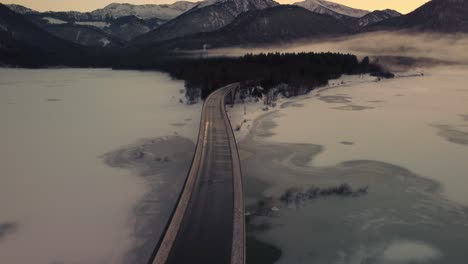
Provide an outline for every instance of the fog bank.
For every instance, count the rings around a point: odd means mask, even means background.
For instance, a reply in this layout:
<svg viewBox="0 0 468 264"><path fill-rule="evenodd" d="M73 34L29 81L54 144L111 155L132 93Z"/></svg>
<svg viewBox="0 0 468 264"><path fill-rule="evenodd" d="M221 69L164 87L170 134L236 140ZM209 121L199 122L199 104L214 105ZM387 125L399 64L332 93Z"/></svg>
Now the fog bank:
<svg viewBox="0 0 468 264"><path fill-rule="evenodd" d="M376 57L398 57L401 59L395 60L384 60L393 66L396 62L399 64L421 66L427 66L427 64L468 64L468 34L462 34L419 33L410 32L375 32L371 33L365 33L352 36L318 40L314 41L304 41L289 45L279 45L261 48L232 48L214 49L209 52L209 56L241 56L247 53L274 52L330 52L351 53L361 57L367 56ZM410 61L407 59L414 59Z"/></svg>

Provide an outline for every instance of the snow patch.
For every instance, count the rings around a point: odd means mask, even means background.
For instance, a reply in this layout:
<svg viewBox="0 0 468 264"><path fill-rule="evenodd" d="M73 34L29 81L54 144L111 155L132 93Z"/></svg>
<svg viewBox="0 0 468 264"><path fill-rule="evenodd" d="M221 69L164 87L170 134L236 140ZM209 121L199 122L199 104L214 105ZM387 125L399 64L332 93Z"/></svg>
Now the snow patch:
<svg viewBox="0 0 468 264"><path fill-rule="evenodd" d="M81 29L79 32L78 30L75 41L78 42L81 34Z"/></svg>
<svg viewBox="0 0 468 264"><path fill-rule="evenodd" d="M36 11L23 6L15 4L9 4L5 6L9 7L8 8L15 12L23 15L26 14L32 14L39 13Z"/></svg>
<svg viewBox="0 0 468 264"><path fill-rule="evenodd" d="M353 8L343 5L323 0L304 0L306 1L298 2L294 3L293 5L301 6L313 12L323 14L327 14L334 15L330 13L333 12L343 15L359 18L364 16L371 12L359 9Z"/></svg>
<svg viewBox="0 0 468 264"><path fill-rule="evenodd" d="M93 26L98 28L103 29L110 26L110 24L106 22L96 21L78 21L74 23L76 24L81 25Z"/></svg>
<svg viewBox="0 0 468 264"><path fill-rule="evenodd" d="M265 9L271 7L277 6L278 4L277 2L270 0L205 0L195 7L194 10L213 5L218 4L234 2L234 3L236 7L236 13L240 13L252 10L258 10Z"/></svg>
<svg viewBox="0 0 468 264"><path fill-rule="evenodd" d="M69 22L62 20L50 17L45 17L42 19L47 21L47 23L52 24L66 24Z"/></svg>
<svg viewBox="0 0 468 264"><path fill-rule="evenodd" d="M253 126L253 122L262 115L269 112L261 109L266 109L262 99L257 101L251 98L247 98L244 103L237 103L232 107L226 107L227 113L232 127L234 131L236 141L239 142L243 140L249 133Z"/></svg>
<svg viewBox="0 0 468 264"><path fill-rule="evenodd" d="M204 0L206 1L202 1L197 7L198 8L206 7L217 3L222 1L220 0Z"/></svg>
<svg viewBox="0 0 468 264"><path fill-rule="evenodd" d="M111 42L109 39L105 38L102 38L98 41L103 44L101 45L104 47L108 46Z"/></svg>

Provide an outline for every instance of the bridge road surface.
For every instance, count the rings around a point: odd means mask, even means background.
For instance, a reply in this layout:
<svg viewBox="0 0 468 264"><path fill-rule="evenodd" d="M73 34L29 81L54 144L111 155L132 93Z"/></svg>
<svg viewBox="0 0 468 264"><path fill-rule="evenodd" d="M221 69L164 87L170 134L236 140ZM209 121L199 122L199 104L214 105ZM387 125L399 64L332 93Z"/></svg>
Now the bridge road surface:
<svg viewBox="0 0 468 264"><path fill-rule="evenodd" d="M206 99L203 108L197 145L191 168L176 208L162 240L156 250L150 263L157 264L183 264L187 263L202 264L219 264L236 263L243 264L245 260L245 249L244 210L240 164L237 148L233 132L225 110L225 97L240 84L232 84L216 90Z"/></svg>

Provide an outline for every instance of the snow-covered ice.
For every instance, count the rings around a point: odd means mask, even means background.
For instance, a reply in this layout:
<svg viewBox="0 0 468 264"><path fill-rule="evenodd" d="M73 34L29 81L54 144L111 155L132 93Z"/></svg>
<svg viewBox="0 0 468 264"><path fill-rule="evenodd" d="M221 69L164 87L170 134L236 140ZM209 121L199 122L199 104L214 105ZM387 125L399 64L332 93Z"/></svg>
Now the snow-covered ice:
<svg viewBox="0 0 468 264"><path fill-rule="evenodd" d="M439 258L441 254L439 250L425 243L417 241L397 241L392 242L385 251L383 257L386 263L418 263L427 262Z"/></svg>
<svg viewBox="0 0 468 264"><path fill-rule="evenodd" d="M274 120L279 124L272 131L275 135L268 139L275 142L300 143L312 143L324 146L325 150L311 162L316 166L328 166L350 160L362 160L369 159L387 162L405 167L420 175L442 182L447 197L468 206L468 194L463 187L468 185L467 165L464 157L468 157L468 145L454 143L441 136L440 125L447 125L462 135L468 132L468 128L460 115L468 112L468 89L464 84L468 76L468 67L438 68L426 71L426 77L411 77L379 82L369 82L356 85L347 85L345 80L343 86L319 91L313 98L301 101L304 106L300 108L287 108L279 111L283 114ZM352 147L339 143L343 140L355 143ZM298 126L301 129L291 129Z"/></svg>
<svg viewBox="0 0 468 264"><path fill-rule="evenodd" d="M447 197L468 206L468 194L464 188L468 183L467 167L464 157L468 157L468 145L453 143L453 137L458 136L460 143L468 137L468 123L463 119L463 115L468 113L468 89L464 84L468 76L468 67L440 67L406 73L393 80L377 81L377 78L367 75L344 75L339 79L330 81L328 86L313 91L308 95L292 99L280 98L276 110L270 107L269 111L277 111L280 115L273 120L278 124L272 131L274 135L267 139L272 142L297 143L311 143L325 146L325 150L310 162L316 166L331 166L345 161L369 159L383 161L402 166L422 175L441 182ZM255 119L265 113L262 101L255 103L246 103L246 116L243 104L237 104L230 112L233 129L242 124L241 130L235 132L237 141L241 141L249 131ZM281 104L297 102L299 107L289 107L281 108ZM351 146L339 142L353 142ZM424 76L419 75L424 72Z"/></svg>
<svg viewBox="0 0 468 264"><path fill-rule="evenodd" d="M145 170L146 176L142 177L138 167L133 168L116 160L104 162L103 155L110 153L132 153L133 146L161 155L159 163L155 160L152 164L166 167L163 149L152 150L152 145L166 142L174 135L194 140L198 133L200 105L183 105L178 102L185 95L179 91L184 89L183 82L171 80L168 76L157 72L115 71L104 69L70 69L44 70L0 69L0 144L3 148L0 152L0 226L10 227L0 241L1 263L129 263L126 259L127 253L144 242L137 227L146 227L137 213L145 213L152 208L146 200L146 195L153 186L176 188L170 179L183 179L186 172L167 178L159 178ZM177 160L168 160L167 166L173 166ZM165 198L152 195L152 201ZM188 161L183 164L190 163L191 155L187 149ZM174 126L173 123L183 123L185 126ZM143 139L149 139L153 139L146 144ZM154 225L164 225L155 221ZM154 240L158 234L152 234Z"/></svg>
<svg viewBox="0 0 468 264"><path fill-rule="evenodd" d="M468 184L467 166L468 148L468 89L464 84L468 76L468 66L452 66L425 69L422 77L419 71L391 80L381 80L368 76L346 76L330 82L330 86L318 89L307 95L292 99L280 98L278 106L265 112L260 107L252 108L247 116L258 116L251 123L250 130L239 142L247 207L263 204L269 208L278 207L277 216L250 215L248 234L281 250L281 256L277 263L363 263L394 264L431 262L461 264L466 263L466 253L461 246L468 244L468 197L465 188ZM312 187L332 187L347 183L352 189L365 188L365 194L355 197L317 197L290 207L279 198L289 190L295 190L299 198ZM238 105L232 113L241 117L230 117L234 128L243 118L243 105Z"/></svg>

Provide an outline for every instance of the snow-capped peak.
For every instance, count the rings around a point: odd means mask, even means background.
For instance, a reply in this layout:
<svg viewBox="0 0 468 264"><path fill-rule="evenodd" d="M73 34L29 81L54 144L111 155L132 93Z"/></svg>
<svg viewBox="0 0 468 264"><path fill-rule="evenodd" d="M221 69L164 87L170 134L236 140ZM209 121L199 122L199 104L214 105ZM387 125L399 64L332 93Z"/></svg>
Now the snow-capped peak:
<svg viewBox="0 0 468 264"><path fill-rule="evenodd" d="M276 6L279 5L278 3L273 0L203 0L196 8L200 8L216 4L220 4L225 3L234 2L238 13L240 13L251 10L263 9Z"/></svg>
<svg viewBox="0 0 468 264"><path fill-rule="evenodd" d="M377 10L370 13L362 17L358 20L358 25L362 27L363 27L380 22L380 21L388 19L394 17L401 16L401 13L398 12L394 10L388 9L384 9L386 10Z"/></svg>
<svg viewBox="0 0 468 264"><path fill-rule="evenodd" d="M305 1L294 3L294 5L300 6L305 8L313 12L324 14L322 13L328 13L329 15L330 11L343 15L359 18L364 16L370 12L365 10L357 9L324 0L305 0Z"/></svg>
<svg viewBox="0 0 468 264"><path fill-rule="evenodd" d="M175 10L180 10L178 11L184 12L194 7L197 3L193 2L183 1L178 1L174 3L169 5L160 5L162 6L166 6Z"/></svg>
<svg viewBox="0 0 468 264"><path fill-rule="evenodd" d="M401 16L402 14L395 10L390 9L386 9L384 10L380 10L383 12L391 16Z"/></svg>
<svg viewBox="0 0 468 264"><path fill-rule="evenodd" d="M104 17L110 16L116 18L126 16L133 15L141 19L160 18L158 19L168 20L172 19L176 17L198 4L194 3L185 1L179 1L169 5L164 4L162 5L149 4L145 5L139 5L115 3L110 4L103 8L90 12L95 17L106 18Z"/></svg>
<svg viewBox="0 0 468 264"><path fill-rule="evenodd" d="M29 8L25 7L21 5L13 4L8 4L7 7L16 13L23 14L21 15L27 14L31 14L38 13L38 12Z"/></svg>

